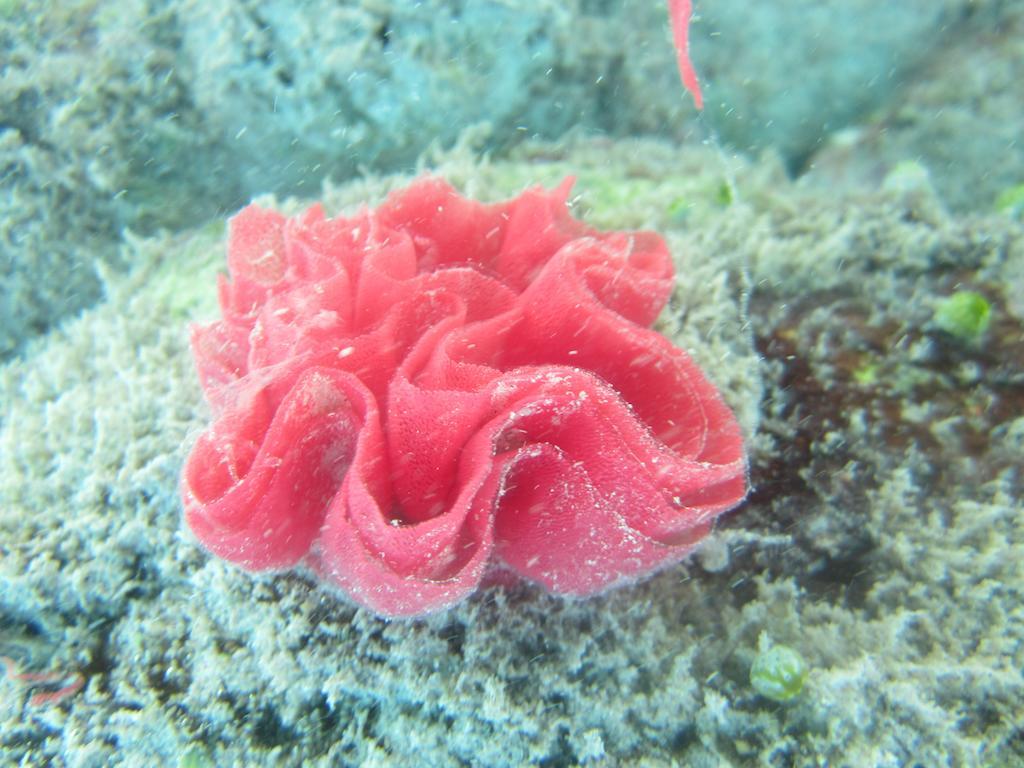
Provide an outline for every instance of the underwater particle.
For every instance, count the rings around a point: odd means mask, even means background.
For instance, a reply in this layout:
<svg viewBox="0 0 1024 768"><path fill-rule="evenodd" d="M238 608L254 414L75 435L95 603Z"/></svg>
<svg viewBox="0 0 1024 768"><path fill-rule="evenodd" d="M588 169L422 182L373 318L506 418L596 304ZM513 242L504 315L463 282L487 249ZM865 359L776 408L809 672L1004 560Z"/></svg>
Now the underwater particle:
<svg viewBox="0 0 1024 768"><path fill-rule="evenodd" d="M781 645L773 645L766 635L762 635L759 645L759 650L750 669L750 681L753 688L763 696L778 702L790 701L801 692L808 673L807 665L799 652L789 646Z"/></svg>
<svg viewBox="0 0 1024 768"><path fill-rule="evenodd" d="M972 291L957 291L939 304L934 314L934 323L940 330L965 341L974 341L981 337L989 327L991 316L991 306L987 299L979 293Z"/></svg>

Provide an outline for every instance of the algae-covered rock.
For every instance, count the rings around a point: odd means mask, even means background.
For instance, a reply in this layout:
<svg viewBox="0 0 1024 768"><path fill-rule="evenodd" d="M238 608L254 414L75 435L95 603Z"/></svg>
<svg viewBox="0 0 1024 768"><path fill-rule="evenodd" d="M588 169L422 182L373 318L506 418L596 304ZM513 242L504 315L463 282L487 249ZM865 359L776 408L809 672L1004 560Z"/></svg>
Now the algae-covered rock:
<svg viewBox="0 0 1024 768"><path fill-rule="evenodd" d="M7 680L0 730L23 735L0 744L2 762L137 765L208 758L216 765L535 764L696 765L855 761L863 765L974 763L979 752L1010 764L1022 758L1014 730L1024 695L1018 589L1024 578L1024 537L1017 522L1021 494L1019 382L1024 365L1019 316L994 314L983 348L948 343L928 328L935 298L968 281L999 304L1024 256L1023 226L1004 216L973 219L936 215L921 190L826 198L786 182L777 163L728 163L710 150L680 151L646 142L581 142L574 146L530 146L515 163L449 158L440 169L470 195L497 200L533 179L558 180L567 168L579 171L577 206L607 223L649 222L666 234L679 261L679 286L661 326L693 353L737 409L751 439L753 493L747 505L726 518L704 556L645 581L584 602L552 597L528 585L494 585L446 613L413 622L387 622L344 603L300 573L248 575L206 555L182 528L177 485L181 458L207 418L187 348L187 322L214 316L214 276L224 260L221 228L129 241L132 275L107 277L106 301L29 348L0 375L4 407L0 426L0 648L31 671L82 675L84 687L54 706L31 708L25 683ZM799 652L814 675L785 707L755 694L749 676L762 633ZM408 181L388 176L327 189L329 210L350 210ZM674 191L694 202L681 219L669 201ZM726 178L732 200L708 196Z"/></svg>

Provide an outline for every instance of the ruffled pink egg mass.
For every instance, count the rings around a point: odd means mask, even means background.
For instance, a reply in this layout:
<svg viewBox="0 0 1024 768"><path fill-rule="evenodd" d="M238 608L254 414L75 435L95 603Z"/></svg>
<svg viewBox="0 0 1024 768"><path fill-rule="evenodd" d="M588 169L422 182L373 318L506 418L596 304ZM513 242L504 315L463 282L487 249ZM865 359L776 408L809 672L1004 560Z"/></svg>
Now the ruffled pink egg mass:
<svg viewBox="0 0 1024 768"><path fill-rule="evenodd" d="M675 270L664 240L650 232L597 232L572 217L566 205L571 179L552 192L534 188L507 202L488 205L465 199L439 178L426 177L353 217L328 219L317 205L294 219L250 205L231 220L227 278L219 283L222 320L192 330L195 361L215 419L194 445L183 471L181 487L187 523L209 551L248 570L284 569L303 564L356 601L385 616L413 615L443 608L474 592L490 569L510 570L557 593L589 595L681 560L709 530L716 516L741 502L747 491L745 452L737 420L690 357L650 328L672 291Z"/></svg>

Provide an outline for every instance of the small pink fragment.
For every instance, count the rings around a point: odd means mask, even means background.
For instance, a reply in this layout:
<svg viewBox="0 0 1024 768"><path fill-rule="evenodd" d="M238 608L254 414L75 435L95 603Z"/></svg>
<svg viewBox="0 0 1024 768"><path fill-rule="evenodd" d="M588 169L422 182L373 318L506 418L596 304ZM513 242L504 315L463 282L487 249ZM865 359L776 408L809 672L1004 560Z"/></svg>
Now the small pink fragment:
<svg viewBox="0 0 1024 768"><path fill-rule="evenodd" d="M674 266L664 239L652 232L598 232L572 217L566 206L571 179L552 192L533 188L512 200L487 206L462 197L442 180L428 177L392 194L378 209L329 220L318 207L291 219L250 206L232 220L228 260L232 279L221 281L222 320L193 331L193 353L215 420L195 444L183 470L181 488L187 522L202 543L220 557L254 571L305 566L362 605L387 616L407 616L440 609L468 596L497 571L511 571L561 594L588 595L643 576L685 557L722 513L739 503L747 492L745 452L739 426L717 391L687 355L650 327L673 292Z"/></svg>
<svg viewBox="0 0 1024 768"><path fill-rule="evenodd" d="M68 684L54 691L36 693L31 696L28 703L32 707L40 707L58 704L76 693L84 686L85 680L81 675L75 675ZM55 679L68 679L59 677Z"/></svg>
<svg viewBox="0 0 1024 768"><path fill-rule="evenodd" d="M689 56L688 31L692 9L690 0L668 0L668 5L672 28L674 44L677 52L677 60L679 72L683 85L692 95L696 106L698 110L702 109L703 101L698 79Z"/></svg>
<svg viewBox="0 0 1024 768"><path fill-rule="evenodd" d="M33 693L28 702L30 707L40 707L58 704L76 693L84 686L85 680L81 674L68 675L60 672L37 673L29 672L21 672L18 664L11 657L0 657L0 662L4 665L6 678L10 680L25 683L32 687L52 687L52 684L64 683L64 685L54 690L46 690Z"/></svg>

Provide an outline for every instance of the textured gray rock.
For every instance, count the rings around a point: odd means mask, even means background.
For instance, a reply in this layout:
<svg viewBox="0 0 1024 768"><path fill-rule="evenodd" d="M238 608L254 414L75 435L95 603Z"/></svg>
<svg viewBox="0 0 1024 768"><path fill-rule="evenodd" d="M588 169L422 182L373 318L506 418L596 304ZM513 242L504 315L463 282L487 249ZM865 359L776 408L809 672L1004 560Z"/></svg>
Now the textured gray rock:
<svg viewBox="0 0 1024 768"><path fill-rule="evenodd" d="M993 211L1001 194L1024 183L1024 142L1020 141L1024 100L1024 3L1008 2L977 3L974 14L953 28L941 55L934 55L900 84L899 98L889 101L867 116L861 116L852 129L830 137L813 160L808 181L826 186L877 184L887 171L910 160L927 169L938 193L947 204L958 211Z"/></svg>
<svg viewBox="0 0 1024 768"><path fill-rule="evenodd" d="M741 0L707 0L697 3L701 19L694 27L694 55L708 84L706 101L710 120L724 140L742 150L776 149L792 169L800 169L826 137L895 98L917 67L942 52L955 37L972 3L961 0L910 0L898 3L879 3L872 0L781 0L769 3L752 3Z"/></svg>

